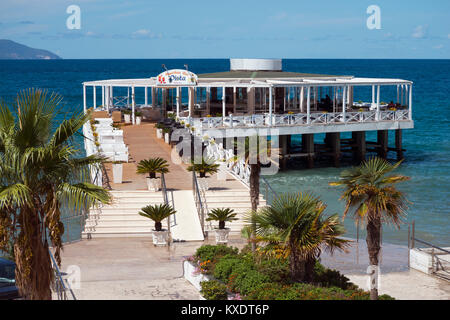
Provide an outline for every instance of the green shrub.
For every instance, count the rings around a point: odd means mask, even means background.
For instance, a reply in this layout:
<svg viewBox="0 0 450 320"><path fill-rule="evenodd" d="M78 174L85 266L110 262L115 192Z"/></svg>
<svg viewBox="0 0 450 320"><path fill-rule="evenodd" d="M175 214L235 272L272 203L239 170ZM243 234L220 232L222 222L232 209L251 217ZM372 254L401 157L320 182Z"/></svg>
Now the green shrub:
<svg viewBox="0 0 450 320"><path fill-rule="evenodd" d="M344 290L340 288L334 287L327 288L319 287L310 284L298 283L287 285L271 282L273 283L267 283L254 290L245 296L244 298L250 300L369 300L370 296L369 292L357 289ZM393 300L393 298L387 295L378 297L382 300Z"/></svg>
<svg viewBox="0 0 450 320"><path fill-rule="evenodd" d="M227 300L227 290L226 292L227 286L222 283L216 280L212 280L208 281L203 281L199 284L201 284L201 290L200 292L202 295L206 300Z"/></svg>
<svg viewBox="0 0 450 320"><path fill-rule="evenodd" d="M263 274L269 276L273 282L285 283L290 281L290 276L289 263L287 259L264 259L256 266L257 270Z"/></svg>
<svg viewBox="0 0 450 320"><path fill-rule="evenodd" d="M314 269L314 273L313 282L323 287L337 287L345 290L348 289L356 289L357 286L350 282L348 278L341 274L339 271L327 268L320 263L317 260Z"/></svg>
<svg viewBox="0 0 450 320"><path fill-rule="evenodd" d="M229 247L225 245L203 245L197 249L195 254L194 256L202 262L209 260L212 261L216 261L217 259L226 255L233 255L237 256L238 254L238 249L233 247Z"/></svg>
<svg viewBox="0 0 450 320"><path fill-rule="evenodd" d="M216 263L213 274L215 278L225 283L227 283L231 274L233 270L238 264L242 263L242 261L240 257L235 255L227 255L223 257Z"/></svg>

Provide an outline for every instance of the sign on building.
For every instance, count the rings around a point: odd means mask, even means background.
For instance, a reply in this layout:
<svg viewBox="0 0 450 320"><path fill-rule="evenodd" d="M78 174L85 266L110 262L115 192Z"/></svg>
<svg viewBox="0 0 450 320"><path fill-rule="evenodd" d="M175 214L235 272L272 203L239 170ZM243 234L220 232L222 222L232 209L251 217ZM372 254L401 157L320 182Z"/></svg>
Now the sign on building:
<svg viewBox="0 0 450 320"><path fill-rule="evenodd" d="M168 70L162 73L157 76L157 81L158 85L196 85L198 80L198 76L189 71L180 69L174 69L172 70Z"/></svg>

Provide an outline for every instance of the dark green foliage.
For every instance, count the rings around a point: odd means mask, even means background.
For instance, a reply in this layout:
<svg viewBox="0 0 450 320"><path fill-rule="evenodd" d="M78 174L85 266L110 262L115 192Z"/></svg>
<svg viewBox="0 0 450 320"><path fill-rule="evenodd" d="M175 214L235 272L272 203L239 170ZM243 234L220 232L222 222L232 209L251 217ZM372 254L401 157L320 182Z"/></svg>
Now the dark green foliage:
<svg viewBox="0 0 450 320"><path fill-rule="evenodd" d="M227 286L222 283L216 280L212 280L208 281L204 281L200 283L201 285L201 290L200 292L202 295L206 300L227 300Z"/></svg>
<svg viewBox="0 0 450 320"><path fill-rule="evenodd" d="M314 268L314 273L313 282L321 286L326 287L338 287L344 289L354 289L358 287L350 282L348 278L341 274L339 271L331 269L325 267L317 261Z"/></svg>
<svg viewBox="0 0 450 320"><path fill-rule="evenodd" d="M225 256L226 255L233 255L237 256L238 254L238 249L233 247L229 247L225 245L204 245L200 247L199 247L196 252L194 256L202 262L207 261L207 260L214 261L221 257Z"/></svg>

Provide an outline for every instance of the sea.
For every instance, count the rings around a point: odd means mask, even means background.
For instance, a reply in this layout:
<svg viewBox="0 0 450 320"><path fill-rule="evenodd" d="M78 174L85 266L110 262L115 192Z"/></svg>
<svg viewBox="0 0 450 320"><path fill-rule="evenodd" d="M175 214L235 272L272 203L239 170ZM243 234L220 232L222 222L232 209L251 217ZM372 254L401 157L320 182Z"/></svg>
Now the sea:
<svg viewBox="0 0 450 320"><path fill-rule="evenodd" d="M404 160L397 172L409 176L411 180L397 185L407 196L409 207L404 223L399 230L390 226L383 227L383 241L389 243L407 245L408 225L415 220L416 237L439 246L450 246L450 64L450 60L429 60L299 59L283 59L283 71L339 75L352 75L360 77L398 78L413 81L413 111L414 129L404 130L403 135ZM18 92L28 88L40 88L56 92L63 97L62 110L68 113L81 111L83 102L82 92L82 82L96 80L128 78L144 78L154 76L163 71L162 64L169 68L184 68L185 63L191 71L198 74L225 71L229 71L229 59L159 59L123 60L0 60L0 98L7 103L13 103ZM344 204L339 199L342 190L329 186L329 182L337 180L342 170L348 169L349 165L338 168L322 166L312 169L300 169L292 164L287 171L264 177L276 192L311 192L322 199L327 206L325 214L343 213ZM349 217L344 220L347 237L354 238L358 235L364 238L364 230L357 231L354 221ZM371 89L355 91L355 100L371 101ZM381 89L381 101L396 100L395 89ZM374 132L367 134L368 139L374 139ZM82 141L78 136L76 143L81 147ZM393 132L388 139L393 143ZM395 158L395 153L390 153L389 158ZM137 88L136 95L143 97ZM57 117L68 116L63 113ZM315 139L322 139L319 135Z"/></svg>

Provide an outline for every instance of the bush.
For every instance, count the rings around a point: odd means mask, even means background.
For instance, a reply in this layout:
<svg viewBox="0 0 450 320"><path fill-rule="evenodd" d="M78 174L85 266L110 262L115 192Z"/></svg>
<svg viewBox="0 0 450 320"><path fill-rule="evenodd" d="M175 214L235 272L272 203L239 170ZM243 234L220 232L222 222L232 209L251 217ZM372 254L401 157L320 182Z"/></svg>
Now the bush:
<svg viewBox="0 0 450 320"><path fill-rule="evenodd" d="M216 263L213 274L215 278L225 283L227 283L231 274L232 274L233 270L238 264L242 263L242 259L238 256L232 255L227 255L223 257Z"/></svg>
<svg viewBox="0 0 450 320"><path fill-rule="evenodd" d="M212 280L208 281L204 281L200 283L201 285L201 290L200 292L205 299L208 300L227 300L227 290L226 292L227 286L222 283L216 280Z"/></svg>
<svg viewBox="0 0 450 320"><path fill-rule="evenodd" d="M238 254L238 249L233 247L229 247L225 245L204 245L200 247L199 247L196 252L194 256L195 257L202 262L209 260L212 261L217 261L217 259L226 255L232 255L237 256Z"/></svg>
<svg viewBox="0 0 450 320"><path fill-rule="evenodd" d="M350 282L348 278L343 275L338 271L324 267L320 262L316 261L314 269L314 273L313 282L321 286L326 287L337 287L345 290L350 289L356 289L357 286Z"/></svg>
<svg viewBox="0 0 450 320"><path fill-rule="evenodd" d="M289 264L287 259L276 259L270 258L272 259L263 259L256 267L259 272L270 277L271 281L275 282L286 283L290 281L290 275Z"/></svg>

